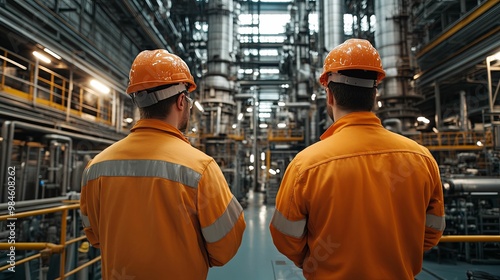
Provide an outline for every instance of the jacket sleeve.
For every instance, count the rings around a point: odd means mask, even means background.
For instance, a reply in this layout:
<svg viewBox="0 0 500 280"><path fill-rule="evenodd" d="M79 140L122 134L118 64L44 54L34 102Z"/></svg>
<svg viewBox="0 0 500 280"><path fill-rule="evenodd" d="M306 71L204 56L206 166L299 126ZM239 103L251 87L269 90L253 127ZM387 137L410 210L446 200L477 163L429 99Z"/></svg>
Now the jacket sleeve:
<svg viewBox="0 0 500 280"><path fill-rule="evenodd" d="M222 172L213 159L207 166L206 170L203 172L198 189L198 195L197 202L198 212L202 234L205 241L205 245L208 255L210 266L222 266L231 260L237 252L241 244L242 238L246 225L244 218L243 208L231 192Z"/></svg>
<svg viewBox="0 0 500 280"><path fill-rule="evenodd" d="M433 168L431 169L434 179L434 185L432 191L430 200L427 208L426 215L426 223L424 245L424 251L430 250L430 249L438 244L441 237L445 228L445 220L444 205L442 185L440 178L439 170L437 164L433 161Z"/></svg>
<svg viewBox="0 0 500 280"><path fill-rule="evenodd" d="M97 248L100 248L99 236L96 230L98 227L98 220L95 218L98 217L99 209L98 197L93 186L89 186L87 178L90 163L89 161L89 165L86 167L82 176L82 184L80 200L80 215L85 234L91 245Z"/></svg>
<svg viewBox="0 0 500 280"><path fill-rule="evenodd" d="M298 175L298 171L292 161L285 173L278 192L276 202L276 208L270 226L270 231L274 244L279 251L295 263L296 266L301 267L305 258L309 251L307 244L307 222L305 210L300 200L301 196L296 194L297 190Z"/></svg>

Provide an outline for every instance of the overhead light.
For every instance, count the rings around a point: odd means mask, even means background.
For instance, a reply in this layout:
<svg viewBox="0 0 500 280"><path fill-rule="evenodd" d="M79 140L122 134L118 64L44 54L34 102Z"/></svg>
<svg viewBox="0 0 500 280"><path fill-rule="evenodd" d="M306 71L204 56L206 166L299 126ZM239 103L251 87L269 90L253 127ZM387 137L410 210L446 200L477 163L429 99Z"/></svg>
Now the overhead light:
<svg viewBox="0 0 500 280"><path fill-rule="evenodd" d="M109 94L110 90L110 88L106 86L102 83L94 79L92 79L90 83L91 85L92 86L100 92L105 94Z"/></svg>
<svg viewBox="0 0 500 280"><path fill-rule="evenodd" d="M51 63L51 60L46 56L36 51L32 51L34 52L32 54L40 60L46 63Z"/></svg>
<svg viewBox="0 0 500 280"><path fill-rule="evenodd" d="M25 70L28 68L23 65L4 56L0 55L0 58L20 68L23 70Z"/></svg>
<svg viewBox="0 0 500 280"><path fill-rule="evenodd" d="M195 106L197 107L199 111L204 112L204 109L202 105L196 100L195 102Z"/></svg>
<svg viewBox="0 0 500 280"><path fill-rule="evenodd" d="M240 122L243 118L243 113L239 113L237 118Z"/></svg>
<svg viewBox="0 0 500 280"><path fill-rule="evenodd" d="M248 167L250 171L253 171L254 169L254 165L253 167L252 165Z"/></svg>
<svg viewBox="0 0 500 280"><path fill-rule="evenodd" d="M311 100L314 101L316 99L316 95L314 92L311 96Z"/></svg>
<svg viewBox="0 0 500 280"><path fill-rule="evenodd" d="M57 54L51 50L47 48L44 48L44 51L49 54L55 58L59 60L61 60L61 57Z"/></svg>
<svg viewBox="0 0 500 280"><path fill-rule="evenodd" d="M275 170L271 169L269 169L268 172L273 175L276 175L277 173Z"/></svg>
<svg viewBox="0 0 500 280"><path fill-rule="evenodd" d="M497 52L497 53L491 56L491 60L500 60L500 52Z"/></svg>
<svg viewBox="0 0 500 280"><path fill-rule="evenodd" d="M125 118L124 121L129 124L133 122L133 118L127 117L129 118Z"/></svg>
<svg viewBox="0 0 500 280"><path fill-rule="evenodd" d="M381 101L378 101L378 106L380 109L383 105Z"/></svg>
<svg viewBox="0 0 500 280"><path fill-rule="evenodd" d="M439 130L435 127L432 128L432 129L434 133L439 133Z"/></svg>
<svg viewBox="0 0 500 280"><path fill-rule="evenodd" d="M484 146L484 145L481 141L477 141L476 145L480 147Z"/></svg>
<svg viewBox="0 0 500 280"><path fill-rule="evenodd" d="M422 116L418 117L417 120L418 122L422 122L426 124L429 124L430 122L430 120Z"/></svg>
<svg viewBox="0 0 500 280"><path fill-rule="evenodd" d="M250 156L250 160L249 158L250 162L250 163L254 163L254 156L252 153Z"/></svg>
<svg viewBox="0 0 500 280"><path fill-rule="evenodd" d="M264 161L266 157L265 152L262 152L261 155L261 160Z"/></svg>
<svg viewBox="0 0 500 280"><path fill-rule="evenodd" d="M278 104L278 106L282 107L286 105L285 102L281 101L279 101Z"/></svg>
<svg viewBox="0 0 500 280"><path fill-rule="evenodd" d="M237 124L233 124L232 127L234 129L238 128L237 127Z"/></svg>
<svg viewBox="0 0 500 280"><path fill-rule="evenodd" d="M261 123L260 125L259 123L259 128L266 128L269 126L265 123Z"/></svg>
<svg viewBox="0 0 500 280"><path fill-rule="evenodd" d="M286 128L286 123L278 123L277 126L279 128Z"/></svg>

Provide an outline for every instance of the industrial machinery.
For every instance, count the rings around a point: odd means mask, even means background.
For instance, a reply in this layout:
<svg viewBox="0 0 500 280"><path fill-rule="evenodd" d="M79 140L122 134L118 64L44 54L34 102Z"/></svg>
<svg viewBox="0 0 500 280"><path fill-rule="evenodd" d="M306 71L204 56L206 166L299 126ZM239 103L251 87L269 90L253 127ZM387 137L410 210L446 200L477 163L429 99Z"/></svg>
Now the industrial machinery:
<svg viewBox="0 0 500 280"><path fill-rule="evenodd" d="M445 204L446 226L444 235L500 235L500 181L498 177L475 176L455 174L443 177L442 180ZM438 246L440 262L445 259L460 260L475 263L500 263L500 242L472 242L470 243L442 243Z"/></svg>

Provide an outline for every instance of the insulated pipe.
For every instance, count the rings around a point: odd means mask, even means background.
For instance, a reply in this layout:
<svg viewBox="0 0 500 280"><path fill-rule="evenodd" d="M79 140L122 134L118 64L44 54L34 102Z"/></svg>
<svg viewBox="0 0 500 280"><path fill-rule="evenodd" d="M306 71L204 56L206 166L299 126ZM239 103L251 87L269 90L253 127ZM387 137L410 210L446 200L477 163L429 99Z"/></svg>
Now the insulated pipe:
<svg viewBox="0 0 500 280"><path fill-rule="evenodd" d="M69 137L56 134L48 134L43 136L43 139L48 140L57 141L62 141L67 143L67 150L65 151L63 167L62 172L63 172L62 177L61 194L64 195L66 194L66 190L68 189L69 181L70 176L68 176L69 170L69 166L72 152L73 142L71 138Z"/></svg>
<svg viewBox="0 0 500 280"><path fill-rule="evenodd" d="M435 117L436 127L439 131L441 129L442 125L442 121L441 102L440 85L438 81L435 81L434 85L435 105Z"/></svg>
<svg viewBox="0 0 500 280"><path fill-rule="evenodd" d="M473 192L500 192L500 180L497 178L493 178L475 177L473 178L447 178L443 179L443 186L444 190L448 193Z"/></svg>
<svg viewBox="0 0 500 280"><path fill-rule="evenodd" d="M377 17L377 31L375 34L375 46L379 53L381 58L383 67L386 73L386 77L379 86L379 98L385 105L378 110L380 119L397 117L401 119L403 124L403 134L409 130L414 130L413 124L420 113L418 110L408 105L408 100L421 99L420 95L415 93L414 89L410 86L409 81L413 75L410 68L409 47L406 42L405 38L408 34L406 17L404 15L407 8L404 1L394 0L387 1L375 1L375 14Z"/></svg>
<svg viewBox="0 0 500 280"><path fill-rule="evenodd" d="M327 52L331 50L342 43L344 39L344 30L343 23L344 5L343 7L345 1L337 0L323 0L323 6L322 13L324 20L323 29L322 33L324 37L324 47Z"/></svg>
<svg viewBox="0 0 500 280"><path fill-rule="evenodd" d="M467 107L466 92L462 90L461 92L460 90L460 130L463 131L467 131L468 129Z"/></svg>
<svg viewBox="0 0 500 280"><path fill-rule="evenodd" d="M234 84L229 83L229 78L231 75L231 65L233 62L233 56L237 51L233 45L233 41L236 35L234 33L234 5L233 0L220 0L216 1L209 1L208 6L208 34L207 51L208 55L207 68L207 72L203 80L202 85L203 89L201 99L204 107L207 111L216 112L217 115L206 122L206 132L210 134L228 134L228 125L234 112L234 99L231 95L234 90Z"/></svg>
<svg viewBox="0 0 500 280"><path fill-rule="evenodd" d="M45 205L47 204L62 203L62 201L67 200L68 200L68 196L61 196L57 197L41 199L27 200L16 202L16 211L20 211L23 208L27 208ZM0 211L2 211L8 209L8 203L1 203L0 206Z"/></svg>

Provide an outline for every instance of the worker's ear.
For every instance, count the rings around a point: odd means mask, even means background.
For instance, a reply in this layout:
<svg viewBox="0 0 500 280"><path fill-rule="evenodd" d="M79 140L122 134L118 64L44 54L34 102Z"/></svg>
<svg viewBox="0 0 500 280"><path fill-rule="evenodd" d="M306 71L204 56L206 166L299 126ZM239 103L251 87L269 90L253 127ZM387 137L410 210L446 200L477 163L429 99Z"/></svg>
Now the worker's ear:
<svg viewBox="0 0 500 280"><path fill-rule="evenodd" d="M329 88L330 87L326 87L326 93L327 101L327 105L333 106L335 102L333 95L333 94Z"/></svg>
<svg viewBox="0 0 500 280"><path fill-rule="evenodd" d="M183 110L183 107L187 105L183 102L183 96L184 98L183 94L178 94L176 99L176 103L175 104L177 109L179 110Z"/></svg>

